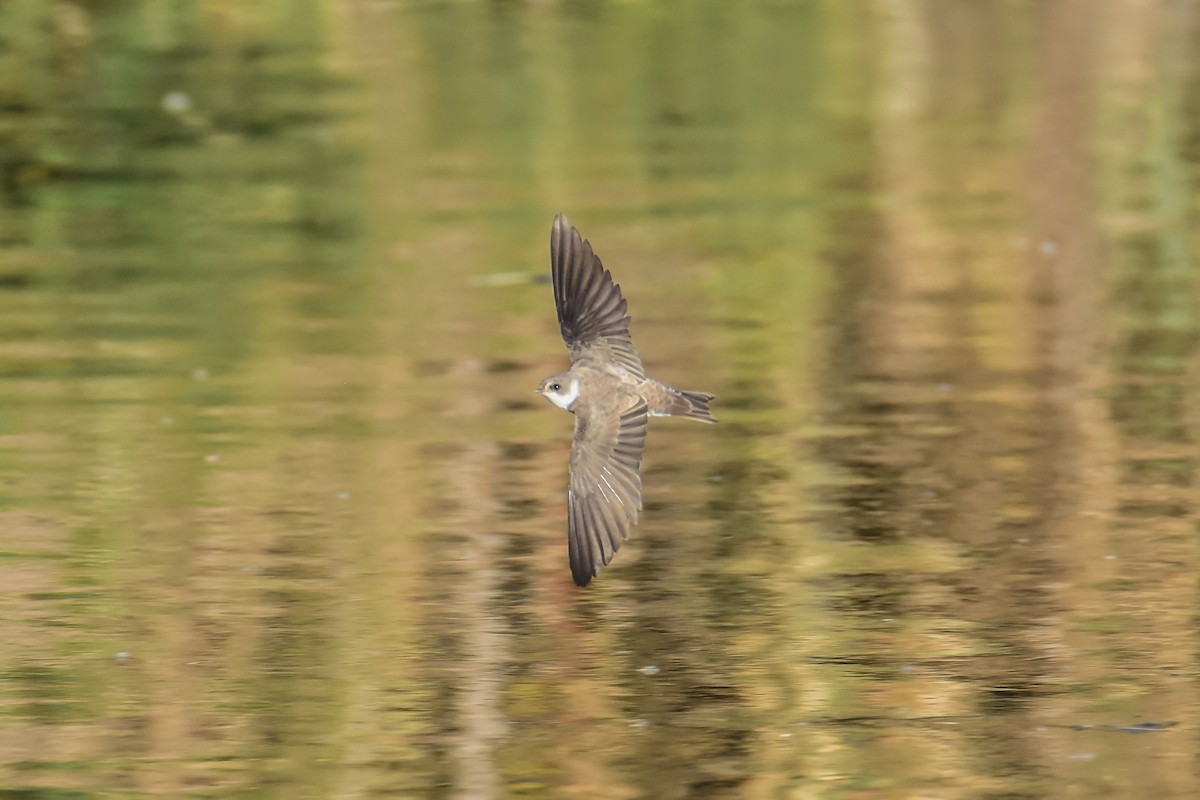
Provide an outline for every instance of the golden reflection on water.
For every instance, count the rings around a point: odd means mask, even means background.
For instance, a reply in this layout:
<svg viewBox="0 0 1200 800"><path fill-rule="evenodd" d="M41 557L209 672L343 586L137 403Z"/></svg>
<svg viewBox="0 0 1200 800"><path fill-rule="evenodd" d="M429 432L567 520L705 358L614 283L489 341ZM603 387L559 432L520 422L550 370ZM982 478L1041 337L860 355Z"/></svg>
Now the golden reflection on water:
<svg viewBox="0 0 1200 800"><path fill-rule="evenodd" d="M0 477L0 796L908 797L1194 797L1197 354L1197 16L1184 4L992 3L595 5L354 2L335 4L55 4L0 7L0 168ZM646 455L646 511L633 539L587 592L570 584L562 528L570 418L532 396L538 381L565 364L545 277L549 220L567 210L625 288L648 369L669 382L718 394L719 427L655 419Z"/></svg>

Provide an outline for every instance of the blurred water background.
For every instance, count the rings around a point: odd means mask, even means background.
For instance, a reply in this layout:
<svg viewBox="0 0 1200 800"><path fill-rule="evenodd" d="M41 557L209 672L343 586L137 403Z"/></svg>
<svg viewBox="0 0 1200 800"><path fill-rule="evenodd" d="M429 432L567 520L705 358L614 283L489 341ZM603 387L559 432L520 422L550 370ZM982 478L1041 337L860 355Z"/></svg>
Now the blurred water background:
<svg viewBox="0 0 1200 800"><path fill-rule="evenodd" d="M1199 796L1197 599L1200 406L1200 4L1183 0L688 2L287 0L3 0L0 24L0 798L272 797L287 798L1193 798ZM562 210L582 229L625 289L648 370L678 386L717 393L718 427L654 419L645 462L646 511L633 539L587 591L572 587L566 566L565 485L571 418L531 394L540 379L566 365L547 282L549 222Z"/></svg>

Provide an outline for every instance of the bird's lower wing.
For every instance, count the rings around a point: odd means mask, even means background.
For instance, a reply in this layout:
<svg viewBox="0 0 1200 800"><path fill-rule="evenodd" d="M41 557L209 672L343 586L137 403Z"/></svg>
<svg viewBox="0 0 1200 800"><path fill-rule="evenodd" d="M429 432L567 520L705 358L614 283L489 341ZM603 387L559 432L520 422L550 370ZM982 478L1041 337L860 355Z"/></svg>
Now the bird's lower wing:
<svg viewBox="0 0 1200 800"><path fill-rule="evenodd" d="M585 586L610 561L628 535L642 507L640 468L648 419L648 409L644 400L638 399L618 416L603 418L599 415L583 416L581 411L576 413L576 428L571 457L571 471L568 498L568 538L570 566L575 584Z"/></svg>

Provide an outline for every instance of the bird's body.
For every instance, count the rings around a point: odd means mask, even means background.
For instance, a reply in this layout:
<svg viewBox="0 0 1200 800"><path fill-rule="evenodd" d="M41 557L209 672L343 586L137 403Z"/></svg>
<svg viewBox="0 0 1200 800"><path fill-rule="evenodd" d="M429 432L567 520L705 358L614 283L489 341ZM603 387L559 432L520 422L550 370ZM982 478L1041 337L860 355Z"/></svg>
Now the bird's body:
<svg viewBox="0 0 1200 800"><path fill-rule="evenodd" d="M555 218L551 240L552 276L560 328L572 362L568 372L546 378L536 390L557 406L575 414L568 497L568 536L570 565L575 582L583 587L608 563L624 541L642 509L640 467L648 416L680 416L716 423L708 407L713 395L678 390L647 376L628 332L630 320L620 290L591 248L562 214Z"/></svg>
<svg viewBox="0 0 1200 800"><path fill-rule="evenodd" d="M622 367L607 363L592 363L580 360L567 373L546 379L545 384L559 383L566 388L557 392L540 391L553 403L566 410L577 412L580 401L588 407L584 417L600 413L613 413L632 404L637 398L646 402L648 416L685 416L709 422L716 422L706 404L714 398L708 394L678 390L656 380L635 374Z"/></svg>

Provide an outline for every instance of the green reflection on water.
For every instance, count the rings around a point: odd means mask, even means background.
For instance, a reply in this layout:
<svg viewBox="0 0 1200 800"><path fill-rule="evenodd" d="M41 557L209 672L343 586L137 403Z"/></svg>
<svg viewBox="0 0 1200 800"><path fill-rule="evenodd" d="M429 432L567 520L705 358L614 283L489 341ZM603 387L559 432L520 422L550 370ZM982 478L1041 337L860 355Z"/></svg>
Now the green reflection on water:
<svg viewBox="0 0 1200 800"><path fill-rule="evenodd" d="M786 797L791 796L1195 796L1185 725L1131 741L1102 726L1182 720L1198 705L1192 689L1196 502L1196 282L1194 217L1194 25L1161 44L1121 18L1005 4L703 3L309 3L11 2L0 6L0 628L0 795ZM587 593L569 587L562 527L569 418L531 396L538 379L564 366L545 275L548 220L568 211L625 288L648 369L667 382L717 393L719 427L655 419L646 456L646 511L633 539ZM1145 127L1125 122L1154 98Z"/></svg>

